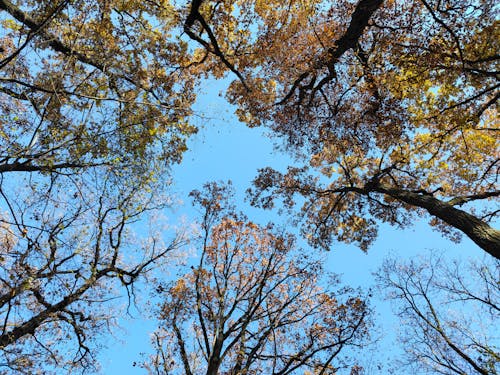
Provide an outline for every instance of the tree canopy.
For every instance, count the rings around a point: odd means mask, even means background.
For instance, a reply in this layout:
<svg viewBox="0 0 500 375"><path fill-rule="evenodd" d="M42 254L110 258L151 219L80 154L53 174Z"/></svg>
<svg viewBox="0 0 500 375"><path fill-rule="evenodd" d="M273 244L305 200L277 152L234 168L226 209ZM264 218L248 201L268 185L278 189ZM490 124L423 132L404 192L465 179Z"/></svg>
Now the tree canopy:
<svg viewBox="0 0 500 375"><path fill-rule="evenodd" d="M0 372L18 374L45 374L95 370L99 365L96 361L96 351L101 345L102 334L111 334L125 305L114 301L122 292L129 297L129 304L133 302L134 286L140 278L146 278L152 270L169 262L169 255L184 243L182 235L167 241L167 234L159 233L154 227L144 234L132 230L133 223L166 205L154 196L157 192L146 192L142 182L117 188L112 174L94 180L75 177L75 184L61 187L57 180L43 188L29 186L29 179L18 178L15 182L29 191L20 191L20 197L14 202L7 200L5 192L14 188L2 180L0 191L5 203L12 204L10 211L0 214ZM153 190L159 187L149 184Z"/></svg>
<svg viewBox="0 0 500 375"><path fill-rule="evenodd" d="M168 234L142 229L140 233L133 229L133 223L154 217L154 212L168 205L169 200L165 193L171 165L181 160L187 138L197 130L187 122L195 96L196 63L187 46L173 31L178 23L177 14L167 2L155 5L137 1L6 1L0 1L0 203L0 372L24 373L28 374L83 370L90 371L96 368L96 349L101 346L101 334L111 332L120 312L118 306L111 303L122 292L131 298L137 281L168 260L168 255L184 241L179 236L167 241Z"/></svg>
<svg viewBox="0 0 500 375"><path fill-rule="evenodd" d="M237 105L239 118L250 126L265 126L282 139L282 144L303 166L291 166L285 173L263 167L252 192L254 204L269 208L281 196L287 209L295 204L297 193L306 199L299 215L304 224L304 233L315 246L330 248L333 239L357 243L365 251L376 236L378 223L387 222L402 228L424 213L431 217L430 224L454 240L464 233L492 256L500 257L500 232L489 224L497 218L499 156L498 119L498 25L494 1L396 1L369 0L328 2L322 1L192 1L190 17L185 24L191 31L190 35L212 54L212 73L220 75L222 69L237 74L226 95L230 102Z"/></svg>
<svg viewBox="0 0 500 375"><path fill-rule="evenodd" d="M404 262L394 259L387 259L377 276L381 290L394 304L402 323L400 341L405 350L404 362L397 363L414 372L422 369L427 373L452 374L497 374L500 369L500 352L495 330L489 329L498 319L500 308L500 290L498 281L500 268L498 260L490 258L486 261L454 262L444 262L440 254L431 254L414 261Z"/></svg>
<svg viewBox="0 0 500 375"><path fill-rule="evenodd" d="M311 374L330 374L346 368L355 373L361 369L354 358L348 358L344 353L348 347L359 346L367 342L370 327L369 310L365 301L351 289L338 287L337 277L331 275L327 280L321 261L314 256L300 255L300 250L295 248L294 237L271 226L259 226L233 210L230 186L211 184L193 194L196 203L202 206L201 234L195 244L201 248L199 264L173 282L159 284L157 290L161 297L159 314L160 327L152 337L156 352L144 365L151 373L174 374Z"/></svg>
<svg viewBox="0 0 500 375"><path fill-rule="evenodd" d="M160 4L146 4L140 1L15 1L1 0L3 30L1 38L0 65L1 72L0 85L2 114L0 139L2 151L0 162L0 172L25 171L42 171L47 172L96 165L113 165L119 168L134 166L144 172L151 161L168 163L180 161L187 137L196 130L186 122L195 97L194 88L197 81L187 45L174 34L178 15L167 2Z"/></svg>

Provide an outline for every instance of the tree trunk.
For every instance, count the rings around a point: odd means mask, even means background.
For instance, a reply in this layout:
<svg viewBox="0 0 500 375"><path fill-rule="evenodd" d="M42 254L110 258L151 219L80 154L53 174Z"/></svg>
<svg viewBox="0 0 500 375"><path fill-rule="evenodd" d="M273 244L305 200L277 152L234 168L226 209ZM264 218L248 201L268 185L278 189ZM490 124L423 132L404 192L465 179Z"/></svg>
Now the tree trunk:
<svg viewBox="0 0 500 375"><path fill-rule="evenodd" d="M216 334L215 342L212 349L212 352L208 360L208 365L206 375L217 375L219 368L221 364L221 359L222 347L224 342L224 338L222 333L222 329L220 326Z"/></svg>
<svg viewBox="0 0 500 375"><path fill-rule="evenodd" d="M475 216L457 208L432 196L390 187L380 184L374 190L392 197L413 206L424 208L432 215L464 233L481 248L497 259L500 259L500 231L492 227L487 223L481 220Z"/></svg>

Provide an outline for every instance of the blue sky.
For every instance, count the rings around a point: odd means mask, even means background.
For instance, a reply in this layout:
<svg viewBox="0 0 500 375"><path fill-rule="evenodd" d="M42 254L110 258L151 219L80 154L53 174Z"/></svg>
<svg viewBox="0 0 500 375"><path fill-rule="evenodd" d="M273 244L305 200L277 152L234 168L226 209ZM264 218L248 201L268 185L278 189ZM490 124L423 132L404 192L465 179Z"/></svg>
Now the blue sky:
<svg viewBox="0 0 500 375"><path fill-rule="evenodd" d="M173 169L173 180L172 191L183 203L167 210L166 214L172 224L185 220L196 220L197 214L191 205L187 195L191 190L200 188L205 182L232 179L236 192L238 206L246 211L251 220L262 222L273 221L284 224L284 218L277 217L275 213L249 208L244 201L244 193L257 173L258 168L269 166L283 170L291 161L286 157L273 149L272 141L266 137L263 128L250 129L239 123L232 113L232 109L219 94L225 83L210 81L196 106L196 115L193 120L201 129L189 142L189 151L185 154L184 161ZM373 286L373 274L387 256L392 255L404 258L411 258L426 251L443 251L445 257L483 257L483 252L466 237L461 244L455 244L432 231L425 219L415 223L413 227L401 230L385 225L381 227L378 239L365 255L358 247L342 244L335 244L330 252L326 253L326 270L342 275L342 281L347 285L366 289ZM155 329L155 322L142 318L136 313L136 318L122 321L124 330L118 330L116 335L122 343L107 339L109 347L100 354L103 374L145 374L143 370L132 366L133 361L141 361L140 352L147 352L149 348L149 334ZM387 358L378 355L376 359L384 362L396 355L398 345L395 341L395 332L399 323L397 319L391 312L390 306L376 295L373 300L377 322L380 326L381 346ZM387 373L371 368L370 374ZM387 347L394 349L388 351Z"/></svg>

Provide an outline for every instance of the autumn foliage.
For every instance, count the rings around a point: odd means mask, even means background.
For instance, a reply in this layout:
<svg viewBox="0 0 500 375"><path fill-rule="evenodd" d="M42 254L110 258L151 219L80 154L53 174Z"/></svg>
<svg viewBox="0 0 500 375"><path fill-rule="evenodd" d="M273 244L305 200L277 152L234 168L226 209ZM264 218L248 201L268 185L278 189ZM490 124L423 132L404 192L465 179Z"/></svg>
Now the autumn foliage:
<svg viewBox="0 0 500 375"><path fill-rule="evenodd" d="M6 1L0 1L0 231L0 373L42 374L95 370L98 365L95 354L101 343L102 334L111 332L121 308L108 302L122 293L131 299L137 280L168 260L168 253L180 246L182 239L163 240L163 234L132 235L132 225L168 203L164 193L170 166L181 159L187 137L196 131L187 121L197 81L190 66L192 59L186 44L173 37L171 32L179 21L169 5L151 6L139 1Z"/></svg>
<svg viewBox="0 0 500 375"><path fill-rule="evenodd" d="M293 237L272 227L257 225L227 207L228 187L212 184L203 192L194 192L197 202L203 206L202 232L196 243L200 250L200 262L177 280L157 286L161 300L159 313L160 328L152 335L156 353L144 365L151 373L194 374L319 374L332 373L355 365L355 360L344 353L350 348L367 342L370 324L368 316L369 310L365 301L348 288L338 289L338 279L333 276L325 278L322 262L300 252Z"/></svg>
<svg viewBox="0 0 500 375"><path fill-rule="evenodd" d="M187 137L196 130L186 120L195 97L194 88L197 81L190 66L192 59L186 43L175 38L172 33L179 21L177 14L167 2L153 6L140 1L15 1L2 0L0 4L3 29L1 37L0 66L1 71L0 90L2 94L0 125L0 145L2 152L0 171L54 171L102 164L146 170L150 160L158 164L180 161Z"/></svg>
<svg viewBox="0 0 500 375"><path fill-rule="evenodd" d="M287 207L295 205L295 195L302 195L306 201L299 214L304 224L304 233L312 245L330 249L333 240L356 243L365 251L376 236L378 223L386 222L403 228L423 214L430 215L432 226L457 241L463 232L492 256L499 257L500 233L488 224L496 219L499 207L489 201L498 197L499 140L498 135L498 25L494 1L391 1L373 0L324 2L320 1L192 1L191 12L197 14L194 30L201 35L209 30L215 37L205 41L212 56L211 68L217 77L222 70L239 72L227 92L228 101L237 105L239 118L250 126L265 126L282 139L282 145L302 164L281 172L263 167L252 192L255 204L269 208L279 196ZM221 56L230 64L222 64Z"/></svg>
<svg viewBox="0 0 500 375"><path fill-rule="evenodd" d="M289 373L332 374L342 370L361 373L362 369L352 357L353 348L365 345L371 331L367 303L356 291L340 287L311 249L301 250L298 240L273 224L263 225L251 221L232 206L229 187L213 184L191 194L202 212L200 236L192 239L201 257L175 281L150 276L169 263L171 254L185 243L182 235L163 233L156 214L172 203L168 192L173 164L181 163L189 138L198 131L192 120L198 86L210 79L231 79L224 95L242 122L250 127L263 127L292 161L285 171L263 165L247 193L252 205L286 214L313 248L332 249L337 242L354 243L366 252L376 239L380 223L406 229L423 216L432 227L455 242L467 235L489 257L500 259L500 232L498 228L500 155L498 118L500 33L497 3L492 0L216 0L171 1L167 0L0 0L0 341L0 373L51 373L98 370L95 353L123 310L109 302L123 294L130 305L140 281L155 280L159 328L154 334L154 355L142 363L150 371L163 373ZM422 280L450 300L478 295L457 272L434 267L437 271L448 272L446 282L438 283L421 268L393 265L385 268L385 288L397 290L394 299L411 306L399 314L417 324L420 330L406 338L417 358L435 347L416 345L421 337L435 339L441 351L430 368L467 372L494 373L499 356L496 346L465 335L470 326L441 318ZM492 264L474 270L490 292L493 288ZM493 292L490 312L499 309Z"/></svg>

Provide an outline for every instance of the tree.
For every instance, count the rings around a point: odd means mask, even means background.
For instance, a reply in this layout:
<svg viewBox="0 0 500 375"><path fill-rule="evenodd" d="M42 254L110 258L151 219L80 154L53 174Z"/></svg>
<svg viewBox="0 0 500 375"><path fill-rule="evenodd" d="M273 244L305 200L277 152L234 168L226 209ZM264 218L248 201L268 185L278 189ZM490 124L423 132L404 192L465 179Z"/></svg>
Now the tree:
<svg viewBox="0 0 500 375"><path fill-rule="evenodd" d="M261 374L332 374L350 366L350 361L342 355L349 347L362 346L368 336L370 324L366 302L347 288L334 293L330 288L339 283L334 276L328 283L328 289L322 289L323 268L320 261L310 259L295 248L293 237L276 229L272 225L260 226L235 213L228 200L228 186L209 184L204 192L193 192L194 199L203 209L202 232L198 243L201 248L199 264L177 280L158 285L158 293L161 298L159 314L160 328L152 335L156 353L142 364L152 373L165 374ZM361 370L359 366L353 366L351 374Z"/></svg>
<svg viewBox="0 0 500 375"><path fill-rule="evenodd" d="M0 0L0 126L0 339L0 373L48 373L73 372L78 368L89 371L96 366L95 352L100 346L100 334L111 329L120 311L111 301L126 292L131 299L137 280L149 276L153 269L168 262L169 254L183 243L182 237L167 241L156 230L144 238L134 233L132 224L139 222L144 230L146 220L168 203L164 188L169 184L169 167L181 160L187 138L197 130L187 122L195 96L198 69L188 45L174 34L179 15L168 2L118 1L62 1Z"/></svg>
<svg viewBox="0 0 500 375"><path fill-rule="evenodd" d="M499 212L498 205L488 203L498 199L499 143L497 123L499 90L498 77L498 24L494 1L432 0L401 1L397 0L321 1L226 1L193 1L185 25L191 37L205 47L210 55L206 62L217 77L229 70L238 74L226 93L229 101L236 105L239 118L250 126L266 126L282 140L282 144L302 165L281 172L265 167L256 179L252 195L254 204L270 208L279 196L290 209L298 201L305 202L298 216L303 222L304 233L312 244L329 249L333 240L357 243L365 251L377 234L377 224L383 221L404 228L418 215L431 215L431 225L457 241L463 233L492 256L500 258L500 232L491 226Z"/></svg>
<svg viewBox="0 0 500 375"><path fill-rule="evenodd" d="M402 264L393 260L387 260L378 274L379 285L393 303L402 322L400 339L406 354L403 364L412 369L422 369L425 373L454 374L499 374L500 353L497 324L500 312L500 288L498 283L500 268L499 260L476 261L466 265L456 262L449 264L435 254L418 261L413 261Z"/></svg>
<svg viewBox="0 0 500 375"><path fill-rule="evenodd" d="M100 346L101 334L112 330L122 309L115 301L120 295L120 287L127 291L130 305L134 292L134 286L139 279L148 277L152 270L169 262L169 254L183 244L183 238L179 236L168 242L164 240L165 234L153 232L140 235L131 230L132 224L165 205L156 195L159 187L150 183L150 193L146 192L143 183L116 186L117 180L111 173L93 180L75 177L74 189L61 188L55 181L47 186L42 196L40 187L13 204L5 196L6 182L2 184L0 191L10 208L0 216L0 373L23 374L73 372L80 368L88 372L96 368L96 351ZM89 190L92 184L97 185L95 190ZM25 182L19 178L15 183Z"/></svg>

